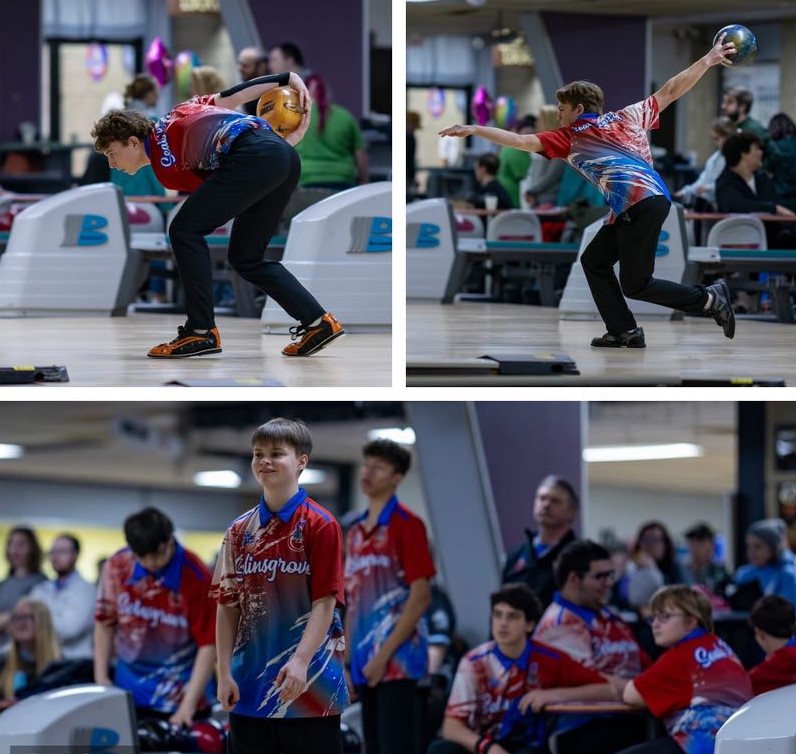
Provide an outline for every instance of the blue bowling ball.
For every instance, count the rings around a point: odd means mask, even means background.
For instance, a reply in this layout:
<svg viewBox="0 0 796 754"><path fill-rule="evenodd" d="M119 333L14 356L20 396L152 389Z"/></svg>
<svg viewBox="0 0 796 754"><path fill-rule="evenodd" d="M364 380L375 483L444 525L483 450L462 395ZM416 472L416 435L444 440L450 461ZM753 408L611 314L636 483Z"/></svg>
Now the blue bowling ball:
<svg viewBox="0 0 796 754"><path fill-rule="evenodd" d="M715 45L722 34L726 34L724 42L733 42L737 54L728 56L728 60L730 60L733 67L740 67L751 64L755 60L758 50L758 46L756 38L752 31L745 26L738 24L731 24L720 29L714 37L713 44Z"/></svg>

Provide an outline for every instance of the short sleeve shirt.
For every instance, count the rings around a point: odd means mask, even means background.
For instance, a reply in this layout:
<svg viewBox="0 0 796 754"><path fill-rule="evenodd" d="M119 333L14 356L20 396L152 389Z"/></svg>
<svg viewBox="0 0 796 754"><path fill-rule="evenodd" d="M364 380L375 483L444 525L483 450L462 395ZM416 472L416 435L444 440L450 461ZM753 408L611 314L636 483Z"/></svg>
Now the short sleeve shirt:
<svg viewBox="0 0 796 754"><path fill-rule="evenodd" d="M167 188L190 192L195 191L219 165L219 157L228 152L232 143L237 136L249 129L271 129L267 122L256 117L218 107L213 104L215 95L196 96L175 107L165 116L157 121L145 142L145 147L155 174L160 183Z"/></svg>
<svg viewBox="0 0 796 754"><path fill-rule="evenodd" d="M547 608L535 630L534 637L540 641L561 650L580 663L599 672L631 679L651 664L649 657L639 645L628 625L607 607L596 613L570 602L557 593L552 604Z"/></svg>
<svg viewBox="0 0 796 754"><path fill-rule="evenodd" d="M342 534L339 524L330 513L300 490L276 513L272 514L262 496L258 505L232 522L226 532L217 563L210 594L220 605L239 607L241 614L231 665L232 674L240 690L240 700L235 708L235 714L263 718L301 718L339 715L349 702L344 675L345 641L338 607L343 605ZM303 635L314 601L333 595L337 603L325 641L316 651L308 667L309 689L292 702L280 702L275 680L282 667L293 655Z"/></svg>
<svg viewBox="0 0 796 754"><path fill-rule="evenodd" d="M649 668L633 681L636 688L653 714L663 720L668 732L687 754L696 754L699 740L713 739L721 725L753 694L750 681L741 663L730 647L716 635L698 629L669 649Z"/></svg>
<svg viewBox="0 0 796 754"><path fill-rule="evenodd" d="M788 685L796 684L796 638L792 638L788 643L768 656L759 664L749 671L749 675L755 695Z"/></svg>
<svg viewBox="0 0 796 754"><path fill-rule="evenodd" d="M557 157L565 159L604 194L611 211L606 221L611 224L617 216L642 200L654 196L664 196L670 200L670 194L661 176L655 171L646 131L659 127L659 107L654 95L618 111L602 114L585 114L568 126L536 134L544 146L542 154L550 159Z"/></svg>
<svg viewBox="0 0 796 754"><path fill-rule="evenodd" d="M176 711L191 675L198 648L215 644L215 609L207 594L210 583L210 572L198 557L177 543L174 556L164 568L152 574L139 564L129 547L117 552L105 563L95 613L95 621L114 627L114 648L117 662L114 680L116 685L131 692L136 705L167 713Z"/></svg>
<svg viewBox="0 0 796 754"><path fill-rule="evenodd" d="M496 641L489 641L469 651L461 661L457 670L444 716L460 720L473 732L499 740L516 731L517 726L526 725L528 745L539 743L537 736L544 735L544 719L531 713L521 716L518 707L519 701L524 694L533 689L567 687L606 682L601 676L577 663L562 652L534 640L528 640L522 655L515 660L503 655Z"/></svg>
<svg viewBox="0 0 796 754"><path fill-rule="evenodd" d="M366 685L363 668L374 656L395 627L409 596L411 583L420 578L431 579L435 574L424 523L393 496L382 511L375 527L369 532L365 527L366 513L353 524L347 535L347 557L345 569L345 581L352 646L350 653L351 675L355 685ZM414 632L396 651L390 659L383 681L423 678L427 672L427 631L425 619L421 618Z"/></svg>

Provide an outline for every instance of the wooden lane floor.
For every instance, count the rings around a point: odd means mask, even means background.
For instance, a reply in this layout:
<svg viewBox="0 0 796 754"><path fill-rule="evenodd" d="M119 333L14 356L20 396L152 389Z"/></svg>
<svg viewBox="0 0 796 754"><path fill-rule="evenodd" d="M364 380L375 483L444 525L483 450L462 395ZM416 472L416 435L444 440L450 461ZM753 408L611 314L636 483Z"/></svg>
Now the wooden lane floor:
<svg viewBox="0 0 796 754"><path fill-rule="evenodd" d="M301 387L391 386L391 335L387 333L350 333L309 358L282 357L281 350L291 339L286 333L263 335L260 320L223 317L217 319L223 350L221 354L183 359L151 359L146 354L151 346L176 337L177 326L184 323L184 315L138 314L123 317L0 318L0 367L25 365L46 366L55 364L66 366L71 386L102 386L115 387L162 386L174 381L197 385L242 386L268 384ZM45 390L49 384L35 386Z"/></svg>
<svg viewBox="0 0 796 754"><path fill-rule="evenodd" d="M734 340L726 339L714 321L707 318L687 317L679 321L639 321L646 334L647 349L600 349L589 346L591 338L604 334L602 321L559 320L558 309L506 304L467 302L445 305L429 302L410 301L407 305L407 365L411 372L413 366L471 359L488 354L565 353L576 362L581 377L561 376L560 384L649 384L663 376L695 380L746 378L761 380L784 379L786 386L796 386L796 326L774 322L738 319ZM445 384L444 377L428 382L410 380L409 385ZM533 384L533 380L514 380L512 384ZM557 384L555 375L544 384ZM488 384L499 384L501 379L496 378Z"/></svg>

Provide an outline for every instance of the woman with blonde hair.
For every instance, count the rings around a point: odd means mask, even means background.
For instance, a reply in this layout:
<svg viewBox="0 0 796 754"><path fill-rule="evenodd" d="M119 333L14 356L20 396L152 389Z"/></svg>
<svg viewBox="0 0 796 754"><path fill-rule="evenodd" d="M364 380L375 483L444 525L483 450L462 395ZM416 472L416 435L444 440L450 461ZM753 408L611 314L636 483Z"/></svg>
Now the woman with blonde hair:
<svg viewBox="0 0 796 754"><path fill-rule="evenodd" d="M35 681L39 677L50 662L61 659L60 646L47 605L39 600L23 597L14 605L9 622L9 630L11 641L5 664L0 674L0 691L2 698L0 705L7 706L15 701L18 692Z"/></svg>
<svg viewBox="0 0 796 754"><path fill-rule="evenodd" d="M218 72L213 66L196 66L191 72L190 96L201 96L223 91L227 88L224 81Z"/></svg>

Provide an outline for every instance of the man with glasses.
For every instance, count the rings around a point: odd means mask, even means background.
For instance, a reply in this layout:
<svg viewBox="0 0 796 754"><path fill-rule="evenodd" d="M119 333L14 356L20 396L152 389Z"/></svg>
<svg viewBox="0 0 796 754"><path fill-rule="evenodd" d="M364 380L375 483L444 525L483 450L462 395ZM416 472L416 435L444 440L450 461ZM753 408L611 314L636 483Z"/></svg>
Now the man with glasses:
<svg viewBox="0 0 796 754"><path fill-rule="evenodd" d="M615 613L607 608L615 577L609 553L605 548L589 540L579 540L567 545L561 552L554 565L554 574L559 590L540 620L533 638L563 651L586 667L596 671L612 682L618 693L627 682L652 663L638 643L629 626ZM613 715L568 715L558 720L558 754L566 754L587 751L591 754L611 754L619 749L645 740L644 720L640 717L631 717L619 724Z"/></svg>
<svg viewBox="0 0 796 754"><path fill-rule="evenodd" d="M84 579L76 569L76 564L80 554L80 543L72 534L64 533L55 539L49 552L50 563L56 575L56 580L39 583L32 591L30 597L46 604L52 617L54 628L60 642L63 659L69 660L88 659L92 657L92 640L94 628L94 605L96 597L94 586Z"/></svg>

